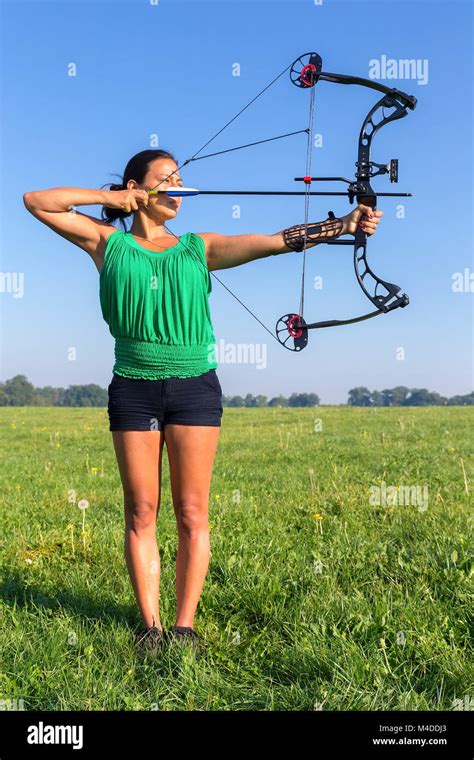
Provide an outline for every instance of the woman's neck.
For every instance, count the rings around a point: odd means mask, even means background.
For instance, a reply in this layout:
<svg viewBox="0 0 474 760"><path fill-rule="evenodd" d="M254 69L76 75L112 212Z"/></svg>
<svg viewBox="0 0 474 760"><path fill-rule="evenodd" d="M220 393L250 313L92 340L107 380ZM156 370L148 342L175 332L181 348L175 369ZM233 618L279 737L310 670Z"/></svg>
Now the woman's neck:
<svg viewBox="0 0 474 760"><path fill-rule="evenodd" d="M154 240L158 240L164 237L169 237L170 233L166 231L164 224L152 225L145 225L134 222L129 231L135 236L153 242Z"/></svg>

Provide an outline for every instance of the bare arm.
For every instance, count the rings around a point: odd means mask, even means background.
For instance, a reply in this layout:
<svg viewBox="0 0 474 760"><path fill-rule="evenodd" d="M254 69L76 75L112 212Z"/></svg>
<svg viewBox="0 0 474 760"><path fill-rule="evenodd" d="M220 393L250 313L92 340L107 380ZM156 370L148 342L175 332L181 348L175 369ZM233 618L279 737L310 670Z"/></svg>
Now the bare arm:
<svg viewBox="0 0 474 760"><path fill-rule="evenodd" d="M211 233L202 233L201 237L205 240L206 248L206 256L209 270L214 270L230 268L258 259L281 254L300 249L293 247L293 239L301 239L304 229L304 225L298 225L292 228L269 235L254 234L233 236L228 236ZM372 214L371 208L359 204L357 208L334 222L330 219L308 225L307 232L306 247L310 248L329 239L355 233L360 222L368 235L373 234L378 224L378 218L382 213L377 211Z"/></svg>
<svg viewBox="0 0 474 760"><path fill-rule="evenodd" d="M201 237L206 241L206 254L209 270L214 270L230 268L244 264L254 260L284 253L294 250L287 245L285 231L281 231L271 235L252 234L233 236L226 236L213 233L202 233ZM317 244L307 240L307 249ZM324 223L320 222L321 226L324 227Z"/></svg>
<svg viewBox="0 0 474 760"><path fill-rule="evenodd" d="M271 235L254 234L231 236L220 235L215 233L204 233L200 235L206 242L206 256L209 270L215 270L235 267L257 259L263 258L288 251L284 244L282 233Z"/></svg>
<svg viewBox="0 0 474 760"><path fill-rule="evenodd" d="M76 211L76 206L91 205L103 205L128 211L136 210L140 202L148 203L148 195L140 190L109 191L77 188L62 187L46 190L28 192L23 195L24 204L30 213L57 233L87 252L93 260L100 273L106 241L116 228L102 220Z"/></svg>

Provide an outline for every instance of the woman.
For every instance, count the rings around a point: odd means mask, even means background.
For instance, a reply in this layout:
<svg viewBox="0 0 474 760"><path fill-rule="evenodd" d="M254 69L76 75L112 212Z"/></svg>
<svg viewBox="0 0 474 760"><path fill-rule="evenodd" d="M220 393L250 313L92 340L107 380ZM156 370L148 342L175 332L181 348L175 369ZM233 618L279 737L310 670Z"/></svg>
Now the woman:
<svg viewBox="0 0 474 760"><path fill-rule="evenodd" d="M200 647L199 638L194 629L194 619L209 563L208 501L212 469L221 424L222 402L214 352L215 341L209 310L210 270L223 269L324 242L339 235L354 234L359 223L369 235L375 231L380 213L362 205L343 218L309 225L306 231L301 224L271 235L258 234L227 236L210 233L187 233L179 238L169 232L165 224L178 215L181 199L163 194L169 188L182 186L178 165L171 153L160 150L144 150L133 157L126 166L122 183L105 190L62 188L25 193L24 204L35 217L90 255L100 274L100 298L102 313L115 339L115 362L109 390L108 416L124 494L126 563L143 623L136 635L138 648L157 653L164 640L159 607L160 558L156 542L156 522L160 502L162 452L166 444L169 459L172 495L179 538L176 566L177 611L175 624L168 633L168 638ZM103 206L102 220L75 211L75 207L99 204ZM120 231L113 223L122 220L133 215L130 231ZM148 191L157 188L158 195L150 195Z"/></svg>

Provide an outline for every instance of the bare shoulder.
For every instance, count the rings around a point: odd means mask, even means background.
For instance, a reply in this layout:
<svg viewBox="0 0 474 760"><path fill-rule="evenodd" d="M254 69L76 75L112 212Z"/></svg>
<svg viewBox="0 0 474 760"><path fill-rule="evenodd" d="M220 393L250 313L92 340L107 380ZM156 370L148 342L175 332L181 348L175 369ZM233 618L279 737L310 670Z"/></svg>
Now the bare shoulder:
<svg viewBox="0 0 474 760"><path fill-rule="evenodd" d="M208 260L212 249L212 245L220 238L225 237L213 232L197 232L196 234L203 239L205 246L205 253Z"/></svg>
<svg viewBox="0 0 474 760"><path fill-rule="evenodd" d="M210 232L197 232L196 234L203 239L206 243L210 242L214 239L219 237L221 236L216 233Z"/></svg>

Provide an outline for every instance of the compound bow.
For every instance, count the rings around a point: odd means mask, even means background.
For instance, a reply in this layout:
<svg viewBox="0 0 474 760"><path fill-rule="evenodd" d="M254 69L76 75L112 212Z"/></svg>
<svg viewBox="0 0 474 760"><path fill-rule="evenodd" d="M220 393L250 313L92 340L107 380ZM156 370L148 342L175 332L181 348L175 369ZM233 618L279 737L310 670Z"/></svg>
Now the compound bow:
<svg viewBox="0 0 474 760"><path fill-rule="evenodd" d="M409 302L408 296L400 291L400 287L377 276L367 262L367 235L359 226L353 240L329 240L328 245L354 245L354 268L357 280L363 292L376 309L351 319L321 321L308 324L303 317L304 307L306 248L306 232L309 220L309 196L346 196L351 201L376 209L377 196L406 197L411 193L375 193L370 183L372 177L388 173L391 182L398 182L398 159L393 159L386 165L373 162L370 155L372 140L376 133L386 124L404 117L416 107L416 98L394 88L390 88L373 80L322 71L322 59L316 52L309 52L302 55L276 77L215 134L192 156L184 161L172 174L191 162L303 133L307 133L306 173L304 177L296 177L295 181L305 183L305 191L252 191L171 189L168 194L179 195L305 195L304 228L305 232L299 313L287 313L278 320L274 333L212 272L216 280L284 347L292 351L300 351L308 344L308 330L352 324L407 306ZM358 156L354 181L341 177L311 177L311 166L313 135L315 86L320 80L340 84L364 86L383 93L383 97L372 107L363 122L358 140ZM291 82L297 87L310 90L309 126L305 129L199 156L204 149L280 78L289 70ZM347 184L347 190L343 192L311 191L311 184L313 182L342 182ZM168 179L171 174L148 192L156 195L156 188Z"/></svg>

